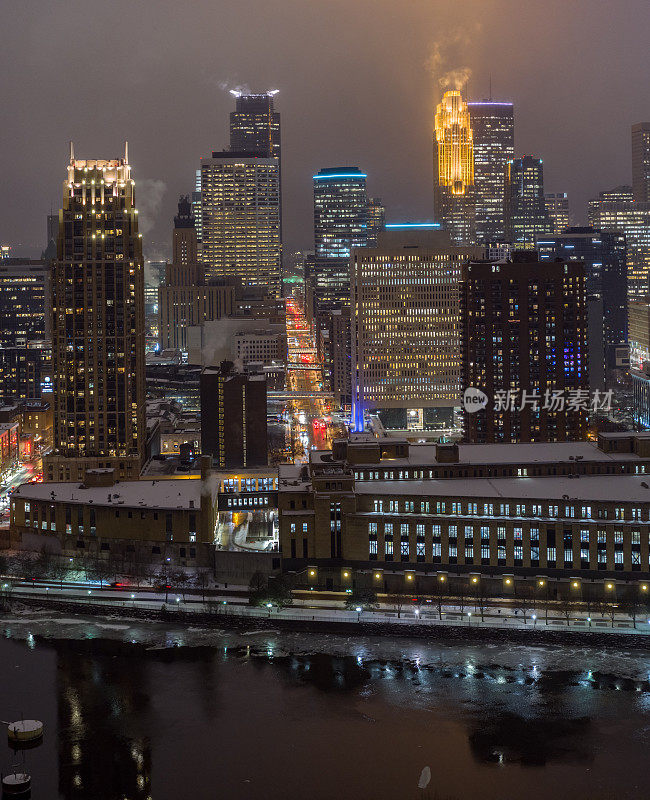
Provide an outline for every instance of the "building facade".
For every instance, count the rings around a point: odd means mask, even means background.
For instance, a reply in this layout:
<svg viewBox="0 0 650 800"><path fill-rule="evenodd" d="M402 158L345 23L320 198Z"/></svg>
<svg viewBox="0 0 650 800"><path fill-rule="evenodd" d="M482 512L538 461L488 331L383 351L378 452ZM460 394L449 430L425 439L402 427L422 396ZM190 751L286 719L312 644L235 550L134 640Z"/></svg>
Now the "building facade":
<svg viewBox="0 0 650 800"><path fill-rule="evenodd" d="M352 258L351 368L354 424L357 430L363 430L364 415L373 410L377 411L384 426L393 429L449 427L452 420L452 408L460 403L461 392L459 279L462 264L466 259L482 257L482 248L454 246L448 232L440 230L436 224L429 228L405 224L390 227L381 235L376 248L354 248Z"/></svg>
<svg viewBox="0 0 650 800"><path fill-rule="evenodd" d="M45 459L44 478L50 481L82 480L85 468L114 467L119 477L138 477L143 459L145 439L144 291L142 246L135 203L134 185L126 151L124 158L111 160L75 159L72 151L59 219L57 257L52 269L53 322L52 326L54 430L54 452Z"/></svg>
<svg viewBox="0 0 650 800"><path fill-rule="evenodd" d="M467 105L473 137L474 177L476 200L476 242L482 244L505 239L504 207L504 179L506 165L514 155L514 108L511 102L481 101L468 101Z"/></svg>
<svg viewBox="0 0 650 800"><path fill-rule="evenodd" d="M650 299L643 300L631 300L629 304L628 317L628 333L630 364L633 368L640 369L645 361L650 362Z"/></svg>
<svg viewBox="0 0 650 800"><path fill-rule="evenodd" d="M646 203L650 202L650 123L638 123L631 126L633 195L636 202Z"/></svg>
<svg viewBox="0 0 650 800"><path fill-rule="evenodd" d="M373 198L368 199L367 222L367 240L368 246L375 246L377 242L379 233L384 230L385 222L385 208L380 198Z"/></svg>
<svg viewBox="0 0 650 800"><path fill-rule="evenodd" d="M363 588L414 595L455 594L513 594L526 598L620 599L632 581L637 592L647 591L650 574L650 500L643 478L650 470L650 441L647 434L603 434L597 443L488 445L409 445L406 441L377 439L367 434L335 441L332 452L312 451L308 467L280 466L279 492L280 540L284 571L291 571L300 585L339 591Z"/></svg>
<svg viewBox="0 0 650 800"><path fill-rule="evenodd" d="M461 245L473 244L476 240L476 196L474 178L474 149L470 115L467 104L458 90L451 90L446 92L436 110L434 125L433 150L434 156L434 217L449 233L454 243Z"/></svg>
<svg viewBox="0 0 650 800"><path fill-rule="evenodd" d="M542 159L531 156L509 160L506 166L505 181L505 217L506 237L516 249L534 249L536 236L547 234L552 230L552 224L547 214L544 190L543 165Z"/></svg>
<svg viewBox="0 0 650 800"><path fill-rule="evenodd" d="M461 288L462 390L478 390L485 394L486 404L475 412L464 405L464 440L471 442L530 442L579 441L585 438L589 404L586 291L585 269L581 262L538 261L535 252L513 251L511 262L476 262L463 265Z"/></svg>
<svg viewBox="0 0 650 800"><path fill-rule="evenodd" d="M227 278L239 280L243 287L258 289L278 298L281 294L280 174L278 158L261 156L247 152L224 151L212 153L211 158L202 158L201 171L202 244L202 260L207 278Z"/></svg>
<svg viewBox="0 0 650 800"><path fill-rule="evenodd" d="M553 234L561 234L570 226L570 219L568 195L565 193L552 193L545 195L545 201L546 211L550 225L550 232Z"/></svg>
<svg viewBox="0 0 650 800"><path fill-rule="evenodd" d="M367 245L368 198L366 188L366 174L356 167L324 168L313 176L315 257L314 262L314 292L316 305L318 310L350 305L350 255L353 248Z"/></svg>
<svg viewBox="0 0 650 800"><path fill-rule="evenodd" d="M236 109L230 113L230 150L237 152L247 152L280 159L281 153L281 138L280 115L274 108L274 100L277 90L255 94L245 94L232 89L232 93L236 98Z"/></svg>
<svg viewBox="0 0 650 800"><path fill-rule="evenodd" d="M616 348L628 342L628 299L625 236L619 232L597 231L590 227L570 227L562 233L536 238L536 247L541 262L560 258L564 261L581 261L585 266L587 295L602 298L604 341L607 367L613 370L616 366Z"/></svg>
<svg viewBox="0 0 650 800"><path fill-rule="evenodd" d="M232 362L222 362L220 367L203 369L200 380L201 404L201 454L210 456L218 469L225 469L266 465L268 460L266 382L263 376L246 374L234 371Z"/></svg>
<svg viewBox="0 0 650 800"><path fill-rule="evenodd" d="M0 264L0 348L11 347L26 347L30 341L49 339L51 334L51 293L49 268L45 263L37 261L27 261L19 259L5 259Z"/></svg>
<svg viewBox="0 0 650 800"><path fill-rule="evenodd" d="M630 299L644 299L650 290L650 202L635 201L632 186L619 186L612 190L601 192L598 198L588 202L588 219L591 226L597 230L620 232L625 236L627 252L628 293Z"/></svg>

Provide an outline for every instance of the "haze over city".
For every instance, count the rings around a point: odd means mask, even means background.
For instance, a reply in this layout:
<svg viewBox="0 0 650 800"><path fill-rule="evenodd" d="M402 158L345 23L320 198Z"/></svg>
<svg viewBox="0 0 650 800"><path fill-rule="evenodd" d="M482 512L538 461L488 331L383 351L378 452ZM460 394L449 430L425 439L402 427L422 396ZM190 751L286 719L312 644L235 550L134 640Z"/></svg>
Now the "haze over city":
<svg viewBox="0 0 650 800"><path fill-rule="evenodd" d="M650 7L644 0L523 3L513 0L478 0L455 3L410 0L399 4L388 0L280 0L272 4L246 0L132 3L122 0L55 3L36 0L6 5L0 39L0 65L4 78L0 92L3 115L3 191L0 209L0 240L11 240L24 255L38 255L45 244L44 217L59 207L70 138L74 140L78 157L118 156L129 139L146 255L169 253L168 230L178 194L191 191L199 158L227 145L230 88L242 86L255 90L280 89L275 106L282 112L284 252L312 243L311 175L323 166L358 165L368 174L369 193L383 198L389 220L432 219L432 132L434 111L446 74L457 73L473 99L487 97L491 80L493 98L515 102L515 155L531 153L544 158L546 191L568 192L575 223L585 222L585 202L601 190L630 181L630 125L645 117L650 106L649 59L646 39Z"/></svg>

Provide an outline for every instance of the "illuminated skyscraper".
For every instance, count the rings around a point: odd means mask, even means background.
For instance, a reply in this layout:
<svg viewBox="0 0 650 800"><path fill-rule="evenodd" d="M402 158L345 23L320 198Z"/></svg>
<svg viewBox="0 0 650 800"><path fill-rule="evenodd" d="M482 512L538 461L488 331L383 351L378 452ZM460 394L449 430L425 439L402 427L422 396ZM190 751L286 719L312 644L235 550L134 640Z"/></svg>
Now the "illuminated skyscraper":
<svg viewBox="0 0 650 800"><path fill-rule="evenodd" d="M247 152L280 159L281 141L280 114L274 110L273 98L279 90L274 90L258 94L244 94L236 90L230 90L236 98L236 110L230 113L230 150L237 152Z"/></svg>
<svg viewBox="0 0 650 800"><path fill-rule="evenodd" d="M509 160L506 166L505 185L505 213L506 237L516 248L523 249L533 248L536 236L550 233L552 226L546 211L542 160L531 156Z"/></svg>
<svg viewBox="0 0 650 800"><path fill-rule="evenodd" d="M476 201L476 241L481 244L502 240L505 234L504 213L504 179L506 163L514 156L514 112L512 102L470 101L467 104L473 136L474 174Z"/></svg>
<svg viewBox="0 0 650 800"><path fill-rule="evenodd" d="M452 90L446 92L436 110L434 140L434 216L450 234L453 241L458 244L472 244L476 238L476 201L474 179L474 163L473 136L467 103L463 101L460 91Z"/></svg>
<svg viewBox="0 0 650 800"><path fill-rule="evenodd" d="M201 173L202 241L202 258L207 278L238 278L243 287L256 288L276 297L280 297L281 261L280 201L279 161L277 157L267 157L245 152L212 152L211 158L202 158Z"/></svg>
<svg viewBox="0 0 650 800"><path fill-rule="evenodd" d="M201 192L201 171L199 168L195 173L195 185L194 190L192 193L192 212L194 217L198 251L201 252L202 232Z"/></svg>
<svg viewBox="0 0 650 800"><path fill-rule="evenodd" d="M588 367L585 270L582 262L554 261L539 262L535 252L513 251L511 262L470 262L462 266L460 313L462 334L462 386L481 390L487 397L487 403L481 409L464 413L464 439L471 443L505 442L579 441L586 437L587 408L566 402L573 392L588 390ZM556 391L565 401L549 402Z"/></svg>
<svg viewBox="0 0 650 800"><path fill-rule="evenodd" d="M628 186L619 186L612 190L601 192L598 198L588 202L588 218L591 226L599 230L623 232L626 240L627 254L628 298L642 300L649 294L650 258L650 202L634 202L632 187Z"/></svg>
<svg viewBox="0 0 650 800"><path fill-rule="evenodd" d="M462 393L460 384L459 285L461 265L464 261L482 257L482 247L459 247L452 243L448 232L439 229L439 223L388 224L375 248L354 248L351 262L353 285L351 316L351 343L353 412L355 428L361 431L365 412L375 410L386 428L421 430L452 427L453 407L459 405Z"/></svg>
<svg viewBox="0 0 650 800"><path fill-rule="evenodd" d="M356 167L325 168L313 177L315 254L314 277L314 290L317 307L321 309L350 304L350 255L353 247L365 246L367 242L367 227L368 201L366 189L366 174Z"/></svg>
<svg viewBox="0 0 650 800"><path fill-rule="evenodd" d="M545 194L545 203L547 215L550 223L550 232L553 234L561 234L570 225L568 195L564 193Z"/></svg>
<svg viewBox="0 0 650 800"><path fill-rule="evenodd" d="M124 158L110 160L74 159L73 146L63 193L63 207L60 212L57 254L52 273L52 339L54 394L54 453L46 458L44 476L48 481L82 481L86 468L113 467L117 477L138 477L143 459L145 442L144 308L142 244L134 198L134 187L126 147Z"/></svg>
<svg viewBox="0 0 650 800"><path fill-rule="evenodd" d="M375 246L377 242L379 233L384 229L385 221L385 209L380 198L369 198L368 202L367 223L367 232L368 246Z"/></svg>
<svg viewBox="0 0 650 800"><path fill-rule="evenodd" d="M645 203L650 202L650 123L638 123L633 125L631 130L632 140L632 160L633 192L635 201Z"/></svg>

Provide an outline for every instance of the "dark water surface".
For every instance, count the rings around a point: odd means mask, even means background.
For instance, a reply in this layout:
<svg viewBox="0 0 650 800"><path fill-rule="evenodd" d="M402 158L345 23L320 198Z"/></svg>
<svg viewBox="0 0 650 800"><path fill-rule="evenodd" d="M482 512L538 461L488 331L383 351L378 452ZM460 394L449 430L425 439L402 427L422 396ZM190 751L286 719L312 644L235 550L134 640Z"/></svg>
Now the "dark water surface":
<svg viewBox="0 0 650 800"><path fill-rule="evenodd" d="M46 723L44 743L24 756L34 784L33 799L135 800L286 798L396 800L435 796L497 800L551 798L642 798L650 796L650 654L643 652L428 642L366 637L323 636L251 630L243 634L119 620L98 621L32 613L0 619L0 719L37 717ZM433 772L429 794L418 792L417 781L425 765ZM16 760L4 743L3 770Z"/></svg>

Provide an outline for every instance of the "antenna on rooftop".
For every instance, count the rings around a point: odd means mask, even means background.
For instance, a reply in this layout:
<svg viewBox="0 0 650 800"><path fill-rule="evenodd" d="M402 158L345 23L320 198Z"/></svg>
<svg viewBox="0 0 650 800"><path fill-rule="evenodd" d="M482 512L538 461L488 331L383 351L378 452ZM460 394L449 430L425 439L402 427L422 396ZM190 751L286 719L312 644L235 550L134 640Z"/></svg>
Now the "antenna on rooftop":
<svg viewBox="0 0 650 800"><path fill-rule="evenodd" d="M74 151L74 145L72 140L69 141L70 159L70 163L72 164L73 163L75 158Z"/></svg>

